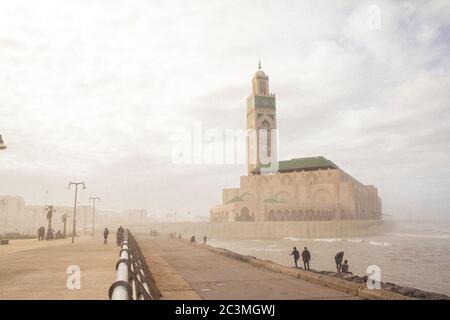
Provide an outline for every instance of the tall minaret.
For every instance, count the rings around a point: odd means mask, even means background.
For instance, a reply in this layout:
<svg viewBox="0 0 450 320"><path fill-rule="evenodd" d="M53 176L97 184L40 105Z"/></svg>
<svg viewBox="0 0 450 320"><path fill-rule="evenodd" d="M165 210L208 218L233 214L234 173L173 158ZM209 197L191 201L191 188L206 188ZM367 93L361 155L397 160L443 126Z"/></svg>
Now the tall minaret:
<svg viewBox="0 0 450 320"><path fill-rule="evenodd" d="M247 148L248 174L250 175L252 171L260 164L265 164L277 161L276 129L276 102L275 95L269 93L269 78L261 69L261 62L259 62L258 69L252 81L252 93L247 99L247 131L248 129Z"/></svg>

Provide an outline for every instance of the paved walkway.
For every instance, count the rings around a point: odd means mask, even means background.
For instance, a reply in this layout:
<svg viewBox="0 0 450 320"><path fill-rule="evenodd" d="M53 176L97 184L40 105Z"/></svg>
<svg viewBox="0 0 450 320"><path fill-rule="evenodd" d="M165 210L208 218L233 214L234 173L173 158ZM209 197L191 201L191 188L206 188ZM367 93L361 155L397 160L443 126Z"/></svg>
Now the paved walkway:
<svg viewBox="0 0 450 320"><path fill-rule="evenodd" d="M161 291L164 299L248 299L252 300L263 299L358 299L343 292L318 285L290 276L258 268L250 264L215 253L199 245L193 245L177 240L172 240L165 237L154 237L138 235L137 239L158 287Z"/></svg>
<svg viewBox="0 0 450 320"><path fill-rule="evenodd" d="M109 287L115 280L115 265L118 259L119 248L113 244L104 246L101 238L94 240L83 238L77 238L76 243L72 244L70 239L48 241L28 240L12 240L9 245L0 246L0 299L96 299L109 299L108 294ZM80 267L81 273L81 288L77 290L68 290L66 284L67 280L70 275L65 272L70 265L76 265Z"/></svg>

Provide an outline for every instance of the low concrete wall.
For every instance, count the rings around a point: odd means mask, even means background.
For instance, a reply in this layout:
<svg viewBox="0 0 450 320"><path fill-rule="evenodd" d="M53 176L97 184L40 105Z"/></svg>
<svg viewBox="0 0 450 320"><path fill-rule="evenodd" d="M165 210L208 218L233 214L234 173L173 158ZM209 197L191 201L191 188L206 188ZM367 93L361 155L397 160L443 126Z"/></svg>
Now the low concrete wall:
<svg viewBox="0 0 450 320"><path fill-rule="evenodd" d="M360 284L327 275L321 274L311 271L284 266L273 262L269 260L263 260L250 256L243 255L224 249L201 244L200 246L206 249L225 256L244 262L249 263L258 268L262 268L276 272L296 277L303 280L316 284L338 290L364 299L377 300L416 300L416 299L393 292L381 289L371 289L367 288L366 284ZM194 245L185 240L180 240L189 245Z"/></svg>
<svg viewBox="0 0 450 320"><path fill-rule="evenodd" d="M185 238L194 235L199 239L206 234L209 238L224 239L276 239L288 237L311 238L353 236L370 235L378 232L381 226L381 222L373 220L339 220L335 221L303 221L281 222L241 222L219 223L154 223L146 227L148 232L150 228L162 233L181 233Z"/></svg>

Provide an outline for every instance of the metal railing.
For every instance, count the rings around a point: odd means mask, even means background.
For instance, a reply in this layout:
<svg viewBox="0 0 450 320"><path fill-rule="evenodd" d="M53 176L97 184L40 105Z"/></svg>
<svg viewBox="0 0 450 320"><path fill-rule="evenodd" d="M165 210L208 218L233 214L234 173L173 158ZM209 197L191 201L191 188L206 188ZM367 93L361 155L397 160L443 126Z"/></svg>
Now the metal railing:
<svg viewBox="0 0 450 320"><path fill-rule="evenodd" d="M150 272L137 242L129 230L125 230L122 242L121 249L119 253L120 258L117 263L116 266L117 273L116 280L111 286L109 290L109 296L111 300L158 300L161 295Z"/></svg>

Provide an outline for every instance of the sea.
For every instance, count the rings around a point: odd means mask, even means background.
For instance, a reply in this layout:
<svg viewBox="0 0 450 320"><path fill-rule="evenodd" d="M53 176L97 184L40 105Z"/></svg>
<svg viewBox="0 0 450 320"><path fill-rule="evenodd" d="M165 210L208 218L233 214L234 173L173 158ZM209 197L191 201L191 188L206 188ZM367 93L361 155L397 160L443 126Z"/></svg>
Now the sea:
<svg viewBox="0 0 450 320"><path fill-rule="evenodd" d="M211 239L208 243L213 246L227 249L238 253L276 262L288 266L294 266L293 258L290 254L294 245L301 252L306 245L312 257L310 264L311 269L322 271L335 271L334 257L337 252L344 251L344 259L348 260L350 271L359 276L367 275L368 267L374 265L379 267L381 272L381 281L394 283L398 285L416 288L422 290L450 295L450 221L441 222L421 221L396 221L391 223L391 228L375 235L367 236L333 238L300 238L290 237L267 240L225 240Z"/></svg>

